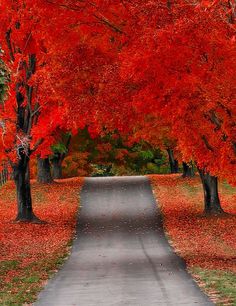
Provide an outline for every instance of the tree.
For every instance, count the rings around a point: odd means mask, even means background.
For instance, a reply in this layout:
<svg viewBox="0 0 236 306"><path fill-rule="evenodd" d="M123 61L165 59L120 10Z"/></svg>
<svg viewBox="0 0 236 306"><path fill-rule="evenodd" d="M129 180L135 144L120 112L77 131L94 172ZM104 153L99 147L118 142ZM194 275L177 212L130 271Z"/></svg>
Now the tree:
<svg viewBox="0 0 236 306"><path fill-rule="evenodd" d="M53 153L50 159L52 166L52 174L54 179L61 179L62 177L62 165L63 161L68 153L71 140L71 134L69 133L67 134L63 134L61 138L61 141L56 144L52 146L52 149Z"/></svg>
<svg viewBox="0 0 236 306"><path fill-rule="evenodd" d="M236 97L234 88L235 78L234 72L235 66L235 45L232 41L233 32L229 25L221 19L211 12L197 8L191 21L181 20L175 28L175 32L170 30L168 39L166 33L162 36L169 41L160 53L164 55L163 59L169 72L169 78L174 82L174 86L168 86L168 100L163 96L162 107L168 108L170 112L164 114L171 123L173 134L178 135L178 146L186 158L194 158L198 165L204 189L205 205L205 212L217 214L223 211L220 205L217 186L217 176L233 181L235 173L234 128L235 121L234 116L235 108L232 103ZM164 54L170 46L182 54L174 59L167 59L168 54ZM211 28L211 38L207 35ZM162 46L167 42L162 41ZM171 44L169 39L171 36Z"/></svg>
<svg viewBox="0 0 236 306"><path fill-rule="evenodd" d="M183 162L182 164L183 168L183 174L182 176L183 178L188 177L193 177L195 175L194 170L194 166L192 162L188 163L187 162Z"/></svg>
<svg viewBox="0 0 236 306"><path fill-rule="evenodd" d="M217 177L225 177L231 182L235 181L235 95L235 38L235 27L227 23L222 8L222 2L225 6L227 1L223 1L217 6L213 1L190 3L186 1L180 2L165 6L162 2L163 14L167 17L166 21L158 18L161 10L157 11L153 8L154 15L151 20L156 20L156 25L144 24L143 29L133 30L132 38L121 56L122 66L121 72L124 79L130 79L130 75L137 89L133 96L133 105L148 117L151 113L154 118L161 117L170 128L170 137L177 140L177 148L182 155L184 161L195 160L202 172L202 176L206 176L203 181L203 185L210 178L211 183L217 181ZM206 204L211 207L207 212L218 213L223 210L218 209L219 204L217 190L213 184L204 185L204 190L208 188L214 197L208 195L206 199L208 202L210 197L216 199ZM146 3L137 8L143 13ZM161 4L155 4L157 8Z"/></svg>
<svg viewBox="0 0 236 306"><path fill-rule="evenodd" d="M205 213L208 214L220 214L224 212L221 206L218 191L218 182L217 177L213 176L201 169L199 169L199 172L201 180L203 185L204 197L204 203Z"/></svg>
<svg viewBox="0 0 236 306"><path fill-rule="evenodd" d="M48 184L52 183L53 182L53 178L51 172L51 167L49 157L45 158L42 158L38 157L37 160L37 180L39 183Z"/></svg>
<svg viewBox="0 0 236 306"><path fill-rule="evenodd" d="M57 141L57 130L77 132L78 128L84 128L88 123L91 134L97 134L102 125L98 119L98 114L106 106L97 99L98 107L94 107L95 96L100 85L99 81L104 70L109 70L110 50L112 45L118 46L113 34L122 32L112 19L112 15L103 15L107 10L105 5L98 5L94 3L84 3L80 1L37 0L33 2L28 0L18 0L14 1L0 0L0 15L1 19L0 32L0 38L2 46L2 57L10 74L9 89L0 110L2 134L1 143L1 160L8 160L14 171L14 178L17 190L18 214L16 220L21 221L39 221L33 212L30 188L29 162L32 155L39 155L43 159L51 154L50 146ZM71 41L77 42L71 45Z"/></svg>
<svg viewBox="0 0 236 306"><path fill-rule="evenodd" d="M29 175L29 160L33 154L42 158L48 157L51 153L51 145L59 140L58 130L76 134L78 130L87 127L91 137L116 130L122 135L140 132L143 140L156 139L153 128L147 134L147 126L157 126L158 130L168 130L167 140L175 144L170 146L165 145L165 133L159 137L171 154L173 148L180 153L183 161L195 160L203 175L209 177L211 182L215 182L213 178L224 177L235 182L236 161L235 114L235 74L236 56L234 16L233 6L226 1L201 1L192 3L182 0L177 3L173 1L104 1L85 2L81 1L37 0L18 0L14 1L0 0L0 39L2 43L2 57L10 75L9 89L4 102L0 106L0 124L2 135L0 142L1 159L9 161L13 168L18 198L18 213L17 220L38 221L32 210ZM217 201L212 201L210 211L219 212ZM206 184L205 189L212 187L213 193L218 192L214 184ZM209 181L205 176L203 184Z"/></svg>
<svg viewBox="0 0 236 306"><path fill-rule="evenodd" d="M27 221L40 222L33 212L30 186L29 163L30 157L34 154L39 154L43 157L48 155L50 146L55 140L54 131L65 124L65 117L68 108L66 99L59 95L57 88L54 84L55 78L69 68L70 63L65 42L70 40L75 33L68 34L70 27L78 23L77 14L56 8L45 1L33 1L21 0L12 2L1 0L0 5L1 24L0 29L0 38L2 45L2 58L10 74L9 90L0 109L2 135L1 140L1 159L9 162L13 169L17 192L17 202L18 206L17 221ZM67 61L63 66L58 64L67 56Z"/></svg>

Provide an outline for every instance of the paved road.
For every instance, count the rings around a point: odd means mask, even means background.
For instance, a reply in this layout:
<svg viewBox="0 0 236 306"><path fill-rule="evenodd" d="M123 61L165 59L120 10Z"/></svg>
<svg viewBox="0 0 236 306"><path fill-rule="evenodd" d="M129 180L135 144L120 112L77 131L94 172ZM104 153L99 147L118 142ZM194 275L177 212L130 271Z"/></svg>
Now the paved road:
<svg viewBox="0 0 236 306"><path fill-rule="evenodd" d="M59 306L93 306L132 305L141 306L164 305L213 305L199 289L185 270L185 266L181 259L175 255L166 240L163 232L161 219L154 200L148 179L144 177L118 177L116 178L91 178L87 179L81 195L82 207L78 224L78 238L74 244L71 256L62 269L48 284L35 305L42 306L52 305Z"/></svg>

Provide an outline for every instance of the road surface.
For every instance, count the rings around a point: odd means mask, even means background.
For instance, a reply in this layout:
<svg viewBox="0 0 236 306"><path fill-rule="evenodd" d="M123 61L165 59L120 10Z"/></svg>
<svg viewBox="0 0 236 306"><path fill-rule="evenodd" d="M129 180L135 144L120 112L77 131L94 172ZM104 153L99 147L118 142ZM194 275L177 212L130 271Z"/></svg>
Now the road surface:
<svg viewBox="0 0 236 306"><path fill-rule="evenodd" d="M161 218L154 199L148 179L144 177L109 177L107 178L87 178L82 191L81 198L81 208L77 231L77 238L74 242L71 256L64 266L48 284L42 292L36 305L45 306L49 305L60 306L116 306L133 305L139 306L168 305L172 306L181 305L214 305L201 291L186 271L184 262L173 252L166 239L163 230Z"/></svg>

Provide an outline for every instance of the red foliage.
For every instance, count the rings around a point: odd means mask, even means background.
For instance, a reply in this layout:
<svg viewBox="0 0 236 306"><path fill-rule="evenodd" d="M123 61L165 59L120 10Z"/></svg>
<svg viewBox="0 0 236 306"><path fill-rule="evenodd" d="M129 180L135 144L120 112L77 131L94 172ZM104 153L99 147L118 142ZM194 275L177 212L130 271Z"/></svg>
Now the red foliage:
<svg viewBox="0 0 236 306"><path fill-rule="evenodd" d="M92 168L88 160L89 154L88 152L72 152L64 159L63 164L63 173L64 177L73 177L77 176L81 177L85 177L90 175L92 171Z"/></svg>
<svg viewBox="0 0 236 306"><path fill-rule="evenodd" d="M14 1L0 0L0 38L2 51L1 55L8 69L10 76L9 89L4 101L0 106L0 164L3 159L9 161L14 170L14 178L17 184L18 194L18 220L37 220L36 216L32 213L29 183L29 158L34 153L43 157L50 154L50 147L58 136L58 131L71 131L75 133L78 129L89 125L88 129L92 135L98 134L104 124L105 118L104 114L105 105L102 99L96 99L100 88L107 80L102 77L107 75L112 68L111 61L111 49L117 50L119 43L111 33L119 31L116 25L109 19L114 17L111 11L104 15L107 7L98 1L99 6L94 3L84 3L80 1L51 1L37 0L33 2L28 0L20 0Z"/></svg>
<svg viewBox="0 0 236 306"><path fill-rule="evenodd" d="M200 181L198 177L190 180L183 179L177 175L159 175L150 177L157 199L164 217L164 225L167 232L170 236L176 251L182 255L190 267L195 266L212 269L219 269L232 271L236 271L235 257L236 247L236 239L235 235L236 227L236 219L235 215L229 215L221 217L206 217L202 215L202 191ZM236 194L235 190L230 192L221 183L220 194L222 206L229 214L236 214Z"/></svg>
<svg viewBox="0 0 236 306"><path fill-rule="evenodd" d="M158 133L163 125L169 129L169 138L177 141L179 151L181 152L184 160L195 160L201 168L205 168L213 174L235 181L236 166L235 159L235 121L235 72L236 66L235 24L232 7L225 8L232 2L222 1L203 1L193 4L183 1L165 3L161 1L156 2L152 1L144 2L135 5L137 1L129 1L127 5L132 13L127 30L131 37L120 54L121 66L121 74L125 81L133 84L132 104L139 116L138 126L140 127L141 136L159 144L159 140L163 141L162 137L155 137L155 127Z"/></svg>
<svg viewBox="0 0 236 306"><path fill-rule="evenodd" d="M116 23L112 12L116 8L116 4L111 5L111 10L107 10L105 4L98 1L99 5L88 3L84 4L80 1L49 1L39 0L35 1L23 0L14 1L2 0L0 4L0 15L1 19L0 32L1 46L3 50L2 57L9 70L11 77L9 85L9 93L4 104L0 109L0 115L2 134L0 141L1 154L15 161L17 157L17 150L23 139L28 147L29 152L40 144L38 152L45 156L50 153L50 146L55 140L58 128L75 132L79 129L89 124L89 131L93 134L97 134L104 125L104 111L108 99L102 100L100 92L105 86L109 75L115 75L111 73L115 61L111 62L121 41L116 40ZM109 94L110 100L114 96L114 92ZM21 99L17 101L16 95L20 95ZM33 57L35 64L30 65ZM109 93L108 86L105 92Z"/></svg>
<svg viewBox="0 0 236 306"><path fill-rule="evenodd" d="M23 162L23 158L34 151L47 156L59 130L70 130L74 133L80 128L87 126L92 138L105 131L117 130L121 133L132 133L132 141L143 139L157 146L165 147L177 145L184 160L195 160L198 165L215 175L227 178L236 183L236 129L236 98L235 83L236 57L234 8L230 1L199 1L191 3L187 0L173 1L143 1L139 0L123 1L97 0L93 2L62 0L35 0L33 4L31 0L20 0L14 1L0 0L0 35L3 51L2 55L11 75L8 95L5 102L0 107L0 127L2 134L0 140L1 158L7 158L13 162L18 161L18 171L28 160L28 156ZM122 151L118 159L124 156Z"/></svg>
<svg viewBox="0 0 236 306"><path fill-rule="evenodd" d="M35 210L38 215L48 223L44 225L28 224L20 224L8 222L15 216L15 196L12 181L0 189L0 260L5 261L16 260L20 262L20 268L24 269L32 264L34 268L39 274L41 279L47 278L47 272L36 265L45 259L49 261L65 254L68 243L75 233L75 227L78 208L78 192L82 184L82 180L78 178L64 180L51 185L46 186L33 182L32 187L32 192L35 198ZM2 285L6 282L10 282L12 278L22 272L12 270L2 277ZM51 269L56 267L50 267Z"/></svg>

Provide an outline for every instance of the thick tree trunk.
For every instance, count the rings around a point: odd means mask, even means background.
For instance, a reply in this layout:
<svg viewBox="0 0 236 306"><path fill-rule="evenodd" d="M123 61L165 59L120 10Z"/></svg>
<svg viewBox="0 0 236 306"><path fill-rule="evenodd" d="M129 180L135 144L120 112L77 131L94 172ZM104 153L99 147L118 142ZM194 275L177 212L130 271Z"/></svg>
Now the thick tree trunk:
<svg viewBox="0 0 236 306"><path fill-rule="evenodd" d="M174 158L174 154L172 149L167 149L168 156L169 156L170 171L173 175L173 173L177 173L179 172L178 161Z"/></svg>
<svg viewBox="0 0 236 306"><path fill-rule="evenodd" d="M51 173L51 168L49 158L41 159L43 158L38 158L37 163L37 170L38 168L37 177L37 181L40 183L49 184L53 182L53 179Z"/></svg>
<svg viewBox="0 0 236 306"><path fill-rule="evenodd" d="M184 178L189 177L194 177L195 173L194 172L193 164L191 163L189 164L185 162L182 163L183 167L183 173L182 177Z"/></svg>
<svg viewBox="0 0 236 306"><path fill-rule="evenodd" d="M206 214L217 215L215 214L220 214L224 212L221 206L218 191L218 178L214 176L212 176L208 173L205 173L203 170L199 169L199 171L203 187L204 193L204 206L205 204L204 210Z"/></svg>
<svg viewBox="0 0 236 306"><path fill-rule="evenodd" d="M54 179L61 179L62 177L62 160L59 155L59 157L54 156L56 157L53 157L51 161L52 165L52 174Z"/></svg>
<svg viewBox="0 0 236 306"><path fill-rule="evenodd" d="M32 207L31 189L30 184L29 158L28 156L24 155L23 154L21 158L18 162L13 168L14 181L16 186L17 196L17 207L18 211L17 214L16 221L29 222L40 222L40 220L34 215Z"/></svg>

